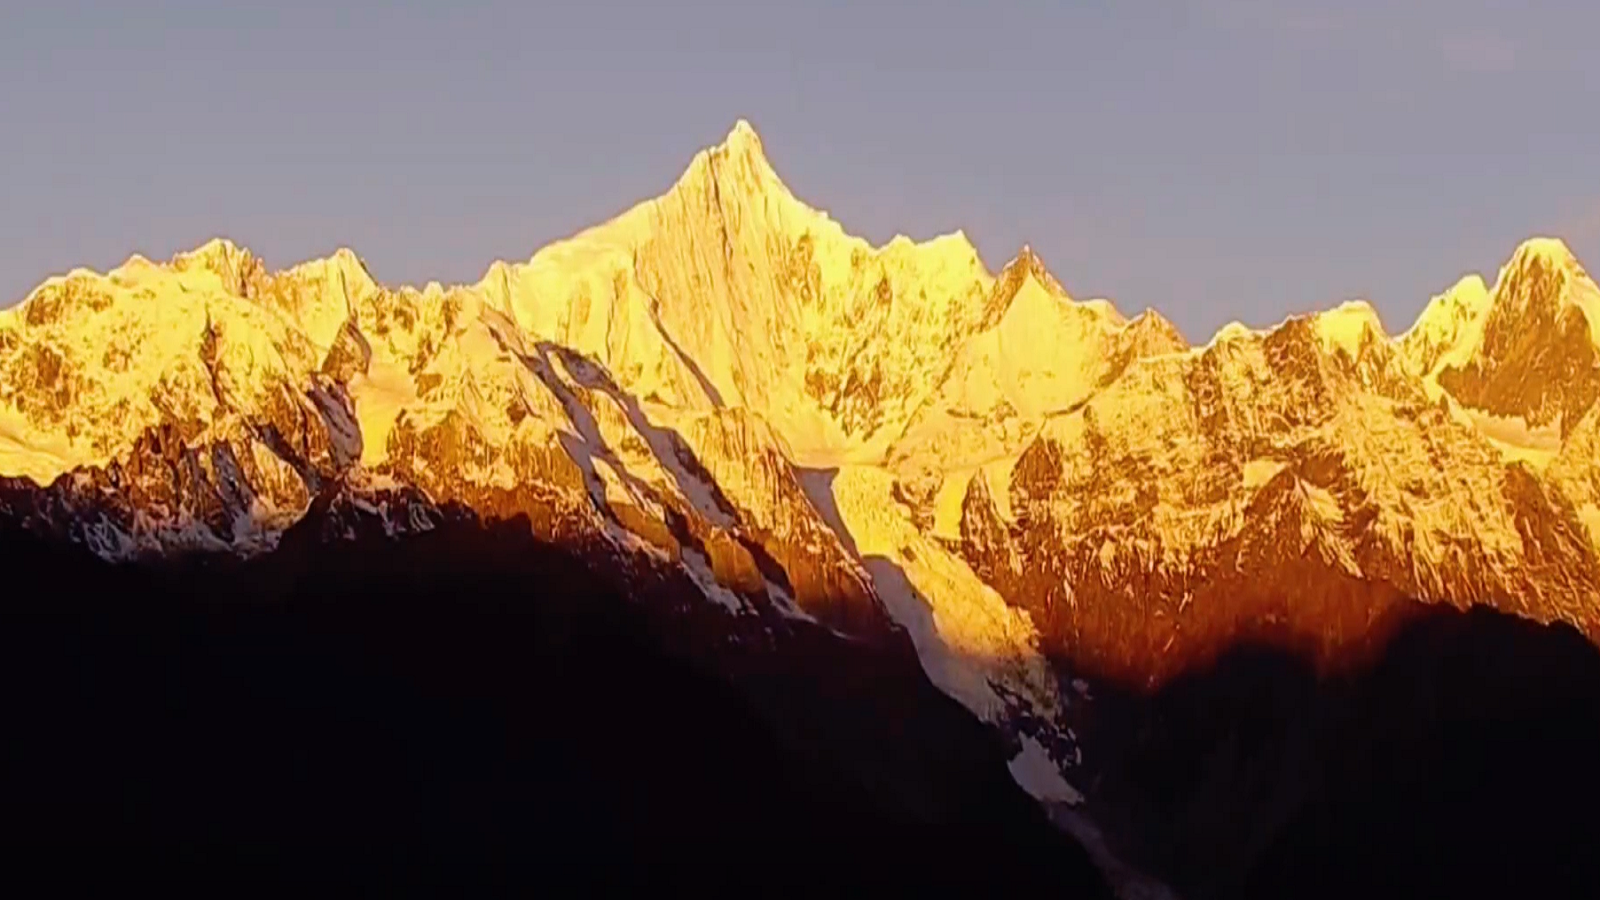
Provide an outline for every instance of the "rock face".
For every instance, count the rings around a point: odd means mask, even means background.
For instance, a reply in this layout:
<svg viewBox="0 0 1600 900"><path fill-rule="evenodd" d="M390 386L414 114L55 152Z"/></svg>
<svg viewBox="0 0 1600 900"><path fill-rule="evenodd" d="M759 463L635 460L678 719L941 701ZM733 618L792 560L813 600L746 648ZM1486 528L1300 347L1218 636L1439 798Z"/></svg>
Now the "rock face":
<svg viewBox="0 0 1600 900"><path fill-rule="evenodd" d="M1465 404L1499 416L1521 417L1530 427L1557 426L1564 437L1600 394L1600 290L1563 243L1548 238L1526 241L1502 271L1488 307L1477 324L1461 338L1460 354L1448 353L1438 371L1439 383Z"/></svg>
<svg viewBox="0 0 1600 900"><path fill-rule="evenodd" d="M667 193L513 264L497 263L473 286L385 287L347 250L279 272L225 239L159 264L136 257L106 275L79 270L49 281L0 317L0 519L115 562L271 555L291 529L317 527L320 541L404 540L447 525L446 508L525 524L536 539L592 561L621 592L644 596L664 577L705 602L734 634L749 623L803 622L892 654L911 646L930 680L1009 739L1013 775L1041 800L1076 803L1085 701L1069 679L1152 693L1250 640L1292 648L1323 672L1375 651L1386 618L1416 603L1463 609L1478 605L1600 636L1600 291L1561 242L1539 237L1518 248L1492 287L1472 275L1433 300L1413 328L1391 338L1371 306L1355 302L1256 331L1233 325L1195 347L1152 310L1128 320L1105 300L1076 301L1029 248L992 276L962 233L873 247L796 198L775 173L754 130L741 122L721 145L698 153Z"/></svg>
<svg viewBox="0 0 1600 900"><path fill-rule="evenodd" d="M1263 627L1331 654L1365 639L1369 623L1397 598L1418 598L1463 607L1486 602L1540 621L1566 621L1595 636L1600 562L1577 505L1582 495L1565 491L1532 459L1509 457L1448 398L1436 404L1374 321L1338 312L1290 320L1272 332L1226 335L1200 351L1143 359L1072 411L1052 417L996 484L989 479L969 485L962 507L962 551L989 583L1031 614L1074 660L1099 674L1158 682Z"/></svg>

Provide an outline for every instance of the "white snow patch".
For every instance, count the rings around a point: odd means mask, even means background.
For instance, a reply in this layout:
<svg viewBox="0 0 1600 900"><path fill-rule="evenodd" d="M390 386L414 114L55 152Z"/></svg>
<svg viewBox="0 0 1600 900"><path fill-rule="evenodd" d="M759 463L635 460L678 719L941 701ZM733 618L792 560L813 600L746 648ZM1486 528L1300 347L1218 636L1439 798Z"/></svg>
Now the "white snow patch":
<svg viewBox="0 0 1600 900"><path fill-rule="evenodd" d="M799 606L788 591L769 580L764 579L767 595L774 608L785 617L820 625L820 621L808 613Z"/></svg>
<svg viewBox="0 0 1600 900"><path fill-rule="evenodd" d="M1378 314L1367 301L1348 301L1330 310L1316 314L1312 324L1325 353L1341 350L1352 359L1357 358L1364 343L1370 340L1383 340L1385 336Z"/></svg>
<svg viewBox="0 0 1600 900"><path fill-rule="evenodd" d="M828 478L801 479L816 508L828 511L829 523L856 553L889 614L909 632L924 670L934 684L988 722L1003 716L1007 707L990 684L1001 684L1033 705L1037 713L1049 717L1058 713L1060 703L1053 677L1037 648L1037 633L1026 613L1011 608L958 557L917 530L904 507L892 500L893 475L876 466L845 466Z"/></svg>
<svg viewBox="0 0 1600 900"><path fill-rule="evenodd" d="M1588 531L1592 543L1596 549L1600 551L1600 507L1592 503L1583 505L1578 511L1579 519Z"/></svg>
<svg viewBox="0 0 1600 900"><path fill-rule="evenodd" d="M1310 502L1310 508L1325 520L1336 522L1344 519L1343 509L1339 502L1328 489L1299 480L1298 485Z"/></svg>
<svg viewBox="0 0 1600 900"><path fill-rule="evenodd" d="M1258 488L1266 483L1285 467L1285 463L1280 460L1265 458L1251 459L1242 467L1243 486L1248 489Z"/></svg>
<svg viewBox="0 0 1600 900"><path fill-rule="evenodd" d="M103 559L115 562L124 561L133 557L137 551L137 544L134 538L102 517L84 527L84 543L90 551Z"/></svg>
<svg viewBox="0 0 1600 900"><path fill-rule="evenodd" d="M919 595L897 565L884 559L872 559L865 564L872 577L875 589L891 616L906 629L912 640L923 668L932 682L983 719L992 721L1004 711L1004 704L989 686L984 675L954 652L941 634L933 611L928 602Z"/></svg>
<svg viewBox="0 0 1600 900"><path fill-rule="evenodd" d="M942 480L936 493L934 503L935 507L934 522L932 532L934 536L949 539L960 539L961 535L960 529L963 504L976 469L952 472Z"/></svg>
<svg viewBox="0 0 1600 900"><path fill-rule="evenodd" d="M349 389L363 441L361 463L365 466L375 466L387 458L387 441L402 408L418 401L414 381L404 366L383 356L374 355L365 374L357 374L351 381Z"/></svg>
<svg viewBox="0 0 1600 900"><path fill-rule="evenodd" d="M1008 763L1008 768L1017 784L1039 801L1075 804L1083 802L1082 794L1065 781L1055 763L1043 746L1030 736L1022 736L1022 751Z"/></svg>
<svg viewBox="0 0 1600 900"><path fill-rule="evenodd" d="M1561 418L1545 426L1532 428L1521 416L1498 416L1464 405L1460 409L1476 430L1494 446L1507 461L1525 461L1540 469L1548 464L1562 448Z"/></svg>
<svg viewBox="0 0 1600 900"><path fill-rule="evenodd" d="M1267 329L1252 329L1239 321L1235 320L1226 324L1215 333L1207 344L1194 349L1196 353L1201 353L1218 345L1233 341L1263 336L1267 333Z"/></svg>
<svg viewBox="0 0 1600 900"><path fill-rule="evenodd" d="M691 548L684 547L681 554L684 568L706 597L735 614L748 611L743 599L717 582L707 559Z"/></svg>
<svg viewBox="0 0 1600 900"><path fill-rule="evenodd" d="M1061 829L1071 835L1083 846L1096 866L1101 870L1118 900L1178 900L1177 894L1166 885L1124 863L1109 847L1103 835L1084 809L1071 804L1061 803L1045 803L1051 819Z"/></svg>

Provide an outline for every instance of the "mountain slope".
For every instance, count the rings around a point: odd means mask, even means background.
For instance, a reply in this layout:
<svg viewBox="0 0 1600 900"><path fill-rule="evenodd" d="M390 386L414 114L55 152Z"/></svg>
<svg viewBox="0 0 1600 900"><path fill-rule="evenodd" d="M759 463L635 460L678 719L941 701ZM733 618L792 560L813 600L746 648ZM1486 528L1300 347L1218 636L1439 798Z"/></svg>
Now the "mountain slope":
<svg viewBox="0 0 1600 900"><path fill-rule="evenodd" d="M938 385L917 409L901 436L889 450L886 462L912 493L927 502L944 477L1019 451L1048 415L1069 409L1089 398L1137 357L1179 351L1187 346L1171 325L1151 311L1129 323L1106 301L1075 302L1046 270L1039 258L1027 247L1002 272L984 305L982 327L966 339L937 377Z"/></svg>
<svg viewBox="0 0 1600 900"><path fill-rule="evenodd" d="M61 346L81 347L50 373L19 358L21 376L7 379L4 448L5 471L49 485L41 495L22 481L0 486L0 498L47 532L89 544L114 559L195 549L262 552L328 482L414 487L437 501L460 501L489 516L527 515L540 536L635 569L642 559L679 563L714 601L735 612L772 604L861 636L891 627L869 568L819 514L802 483L808 468L853 458L875 459L934 386L923 374L981 325L992 280L960 233L917 245L901 238L874 249L793 198L771 170L752 131L742 125L718 148L701 152L669 193L514 265L496 264L477 286L391 289L377 285L350 252L274 274L249 252L221 239L161 266L136 259L104 277L80 271L0 315L0 327L45 356ZM1020 639L998 667L951 652L955 680L984 685L993 670L1038 671L1039 649ZM985 715L1051 721L1053 690L1034 709L1034 684L1005 685ZM103 314L55 313L60 295ZM973 622L957 596L942 623ZM58 397L53 379L91 387ZM125 345L139 355L124 364L114 351ZM951 633L950 646L971 644L964 633Z"/></svg>
<svg viewBox="0 0 1600 900"><path fill-rule="evenodd" d="M931 682L1006 735L1012 777L1046 802L1096 801L1077 775L1096 750L1078 739L1095 685L1151 693L1253 639L1296 650L1323 667L1372 651L1375 623L1414 601L1465 609L1479 604L1600 639L1599 291L1563 244L1538 238L1518 248L1491 288L1472 275L1432 301L1413 327L1392 338L1371 306L1358 300L1258 331L1232 325L1195 348L1153 310L1127 320L1106 300L1075 301L1029 248L992 276L962 232L874 247L793 196L772 167L759 136L741 121L720 145L700 151L664 194L514 263L495 263L476 285L383 286L348 249L279 272L225 239L159 264L137 257L105 275L80 270L48 281L0 318L0 520L113 561L275 557L284 536L312 521L326 541L408 541L446 526L438 510L453 503L488 521L522 521L534 537L607 573L616 592L647 599L665 577L708 609L705 628L760 643L767 627L812 627L891 656L912 646Z"/></svg>
<svg viewBox="0 0 1600 900"><path fill-rule="evenodd" d="M698 153L669 192L573 238L542 249L525 265L495 266L478 286L490 306L503 310L529 332L592 356L614 373L623 387L643 400L675 407L741 405L759 409L805 461L850 451L882 430L900 424L925 389L917 376L939 362L973 324L976 302L991 281L971 244L959 232L918 245L901 238L875 249L793 197L767 162L760 138L741 121L721 146Z"/></svg>
<svg viewBox="0 0 1600 900"><path fill-rule="evenodd" d="M1292 319L1270 332L1224 337L1203 350L1141 361L1075 411L1052 417L1011 468L1008 482L969 488L961 528L968 558L1009 600L1031 610L1083 664L1104 664L1122 676L1161 677L1225 646L1245 629L1267 622L1330 645L1364 638L1364 622L1386 597L1416 597L1463 606L1491 602L1542 621L1565 620L1595 634L1599 564L1569 499L1522 461L1506 462L1488 438L1431 402L1378 331L1332 355L1325 351L1318 317ZM1329 589L1327 611L1304 594ZM994 498L1005 490L1004 511ZM1347 613L1356 619L1333 628Z"/></svg>

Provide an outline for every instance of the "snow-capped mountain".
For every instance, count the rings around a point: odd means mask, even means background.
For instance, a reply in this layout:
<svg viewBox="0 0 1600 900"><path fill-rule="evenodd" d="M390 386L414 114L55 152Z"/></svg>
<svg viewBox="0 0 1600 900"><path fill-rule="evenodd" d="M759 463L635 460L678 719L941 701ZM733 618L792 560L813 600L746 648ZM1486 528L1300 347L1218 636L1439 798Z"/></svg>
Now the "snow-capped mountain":
<svg viewBox="0 0 1600 900"><path fill-rule="evenodd" d="M602 561L620 585L664 576L687 579L720 616L817 623L852 639L909 640L930 680L1014 740L1013 776L1037 798L1076 802L1072 675L1155 686L1245 637L1269 635L1310 645L1325 658L1371 641L1375 621L1412 599L1464 608L1478 604L1600 635L1600 291L1560 241L1535 238L1516 250L1491 289L1472 275L1434 299L1411 329L1391 338L1372 307L1358 301L1256 331L1233 325L1196 347L1153 310L1127 319L1108 300L1075 300L1029 248L992 275L963 233L873 247L793 196L774 171L754 130L741 121L721 145L698 153L667 193L515 263L495 263L476 285L393 287L378 283L351 250L279 271L221 238L162 264L136 257L106 274L78 270L45 282L0 320L0 514L112 560L267 551L317 503L321 540L430 531L453 503L489 520L526 516L536 536Z"/></svg>
<svg viewBox="0 0 1600 900"><path fill-rule="evenodd" d="M1519 418L1530 428L1552 427L1564 437L1600 395L1600 290L1562 241L1544 238L1526 241L1503 268L1489 301L1431 368L1440 384L1463 403L1497 416Z"/></svg>

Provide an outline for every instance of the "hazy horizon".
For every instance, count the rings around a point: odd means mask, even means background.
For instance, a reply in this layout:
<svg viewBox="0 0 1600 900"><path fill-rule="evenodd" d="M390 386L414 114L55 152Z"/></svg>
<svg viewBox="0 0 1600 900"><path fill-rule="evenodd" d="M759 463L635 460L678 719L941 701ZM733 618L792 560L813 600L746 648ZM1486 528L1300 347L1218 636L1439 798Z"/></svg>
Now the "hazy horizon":
<svg viewBox="0 0 1600 900"><path fill-rule="evenodd" d="M1407 327L1428 298L1471 271L1492 277L1522 239L1561 236L1587 265L1600 265L1600 119L1580 114L1600 82L1585 53L1600 11L1575 2L1418 2L1398 11L1377 3L1284 7L1252 0L1194 0L1157 14L1088 2L1069 9L1010 2L972 11L952 3L785 6L616 2L534 10L503 2L462 3L449 11L397 8L373 1L229 9L182 1L157 4L26 3L0 38L0 122L7 123L0 232L0 307L15 303L43 279L81 266L105 271L136 252L157 260L224 235L281 268L349 245L384 284L473 283L495 259L514 260L667 190L697 150L718 142L739 117L753 122L777 171L796 195L874 243L965 230L992 271L1030 243L1076 297L1108 297L1127 313L1155 306L1198 342L1232 319L1257 327L1350 299L1371 299L1391 332Z"/></svg>

